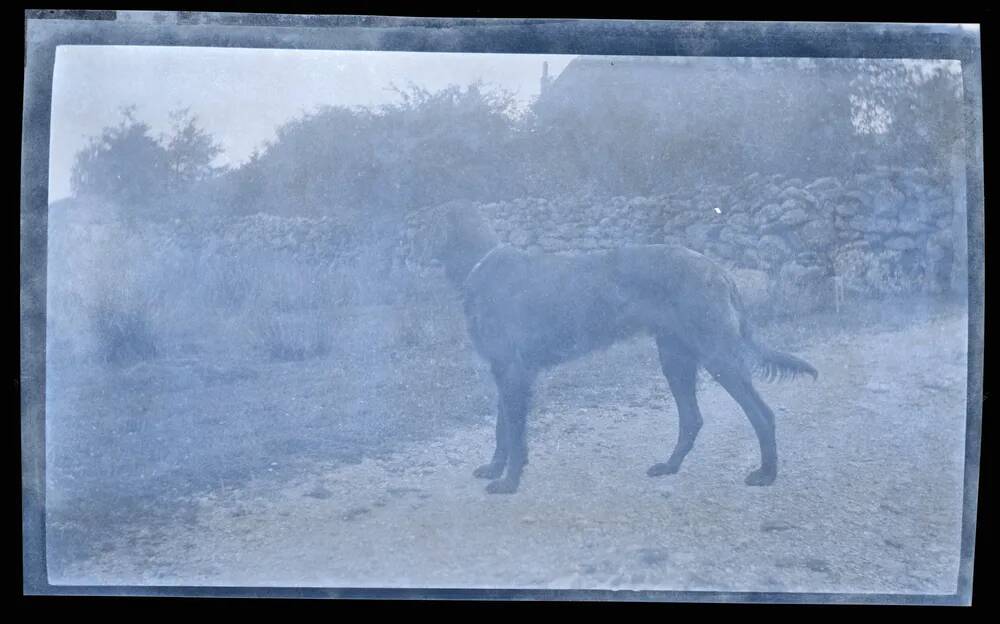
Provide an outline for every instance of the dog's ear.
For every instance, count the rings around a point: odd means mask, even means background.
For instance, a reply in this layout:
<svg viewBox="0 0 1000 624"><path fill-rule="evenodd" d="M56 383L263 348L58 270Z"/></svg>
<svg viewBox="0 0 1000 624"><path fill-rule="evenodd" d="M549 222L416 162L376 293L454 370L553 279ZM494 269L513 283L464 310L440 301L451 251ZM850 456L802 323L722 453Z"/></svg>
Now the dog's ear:
<svg viewBox="0 0 1000 624"><path fill-rule="evenodd" d="M465 216L463 209L464 207L457 202L450 202L442 206L444 214L444 220L449 229L453 230L461 225Z"/></svg>

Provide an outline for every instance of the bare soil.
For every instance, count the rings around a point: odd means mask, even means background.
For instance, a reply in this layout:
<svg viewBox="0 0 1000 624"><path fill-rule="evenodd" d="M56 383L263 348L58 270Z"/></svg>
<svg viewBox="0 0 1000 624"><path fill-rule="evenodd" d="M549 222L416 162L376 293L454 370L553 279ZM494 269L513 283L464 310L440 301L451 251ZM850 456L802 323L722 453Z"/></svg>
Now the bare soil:
<svg viewBox="0 0 1000 624"><path fill-rule="evenodd" d="M758 386L778 421L779 477L771 487L747 487L742 480L759 463L758 447L751 426L734 401L715 383L704 379L698 395L706 424L679 474L650 479L644 470L668 455L676 437L676 411L649 339L638 339L553 370L539 382L529 427L530 463L516 495L489 495L471 472L491 455L494 391L485 367L464 345L429 353L417 343L372 366L337 357L281 365L193 358L146 363L122 373L111 391L106 377L82 378L49 402L49 582L62 584L262 586L563 588L946 594L955 592L959 561L965 436L967 316L954 305L899 314L896 308L795 320L757 331L763 341L811 361L821 376Z"/></svg>

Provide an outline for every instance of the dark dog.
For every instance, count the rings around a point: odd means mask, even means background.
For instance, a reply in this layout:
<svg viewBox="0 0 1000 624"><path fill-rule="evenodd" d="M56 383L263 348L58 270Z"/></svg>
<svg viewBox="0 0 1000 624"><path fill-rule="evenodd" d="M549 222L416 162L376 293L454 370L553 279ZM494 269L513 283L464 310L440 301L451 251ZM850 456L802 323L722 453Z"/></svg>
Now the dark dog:
<svg viewBox="0 0 1000 624"><path fill-rule="evenodd" d="M495 452L490 462L474 471L477 477L494 479L486 489L492 493L516 492L527 457L525 428L533 382L540 371L645 331L656 338L660 364L676 402L679 418L679 437L670 458L649 468L649 476L677 473L703 423L696 399L696 373L703 366L741 406L753 426L760 444L761 466L745 479L748 485L769 485L776 479L777 463L774 414L752 385L751 372L759 372L769 379L805 373L818 377L815 369L802 360L755 343L736 287L721 267L701 254L679 246L655 245L625 247L611 251L570 256L526 253L500 244L496 236L470 205L452 204L442 207L439 223L444 226L431 253L440 260L450 281L462 291L470 334L478 352L490 363L499 394Z"/></svg>

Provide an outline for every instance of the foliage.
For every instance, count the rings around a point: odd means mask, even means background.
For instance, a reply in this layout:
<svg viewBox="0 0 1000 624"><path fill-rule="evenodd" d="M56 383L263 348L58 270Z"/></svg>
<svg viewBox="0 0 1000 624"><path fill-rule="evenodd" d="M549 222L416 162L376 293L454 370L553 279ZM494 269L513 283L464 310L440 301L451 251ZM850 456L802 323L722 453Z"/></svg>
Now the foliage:
<svg viewBox="0 0 1000 624"><path fill-rule="evenodd" d="M464 88L455 86L433 93L414 86L397 90L399 102L373 110L335 106L326 106L286 123L277 130L276 137L239 170L228 175L228 207L239 213L267 212L277 214L316 215L338 211L347 217L389 213L455 198L479 199L509 195L514 177L510 164L515 161L510 150L514 133L511 115L513 100L509 94L474 84Z"/></svg>
<svg viewBox="0 0 1000 624"><path fill-rule="evenodd" d="M149 290L134 284L117 284L105 283L102 289L96 293L88 311L95 340L101 360L112 365L123 365L150 359L157 355L160 341L155 328L157 315L160 309Z"/></svg>
<svg viewBox="0 0 1000 624"><path fill-rule="evenodd" d="M170 112L171 133L162 137L161 142L166 153L167 177L167 185L172 191L182 190L216 175L218 169L211 164L223 150L210 134L197 125L197 116L193 115L188 107Z"/></svg>
<svg viewBox="0 0 1000 624"><path fill-rule="evenodd" d="M99 136L91 137L86 147L77 153L71 175L71 187L75 196L98 198L119 207L126 218L163 219L165 213L188 207L192 196L202 194L199 185L217 176L220 170L212 166L212 162L223 150L211 135L197 125L197 119L187 108L171 112L171 131L157 139L152 137L150 124L136 120L134 106L123 107L118 125L104 128Z"/></svg>
<svg viewBox="0 0 1000 624"><path fill-rule="evenodd" d="M901 268L900 252L892 250L877 252L854 248L842 250L834 259L834 271L845 291L868 296L887 296L905 293L919 288L921 284L914 275L906 275Z"/></svg>
<svg viewBox="0 0 1000 624"><path fill-rule="evenodd" d="M150 136L150 125L135 119L135 106L124 108L118 125L104 129L100 136L91 137L86 147L77 154L72 173L71 186L76 196L96 196L126 204L145 203L151 197L161 195L166 180L167 156L162 146Z"/></svg>
<svg viewBox="0 0 1000 624"><path fill-rule="evenodd" d="M264 213L288 216L336 215L344 221L364 224L376 219L398 221L400 213L451 200L497 201L529 196L550 198L589 192L596 196L647 195L726 184L753 172L808 178L868 172L876 165L922 166L930 170L944 170L961 150L961 76L952 65L888 60L729 59L725 61L638 59L619 62L584 57L573 62L525 112L518 109L512 94L486 84L456 85L434 92L417 86L393 87L397 101L377 108L326 106L301 115L278 128L274 137L237 168L223 169L213 166L222 149L187 108L172 113L170 130L156 142L129 107L118 125L104 130L78 155L73 177L74 193L102 195L134 211L156 217L185 215L192 211L240 215Z"/></svg>

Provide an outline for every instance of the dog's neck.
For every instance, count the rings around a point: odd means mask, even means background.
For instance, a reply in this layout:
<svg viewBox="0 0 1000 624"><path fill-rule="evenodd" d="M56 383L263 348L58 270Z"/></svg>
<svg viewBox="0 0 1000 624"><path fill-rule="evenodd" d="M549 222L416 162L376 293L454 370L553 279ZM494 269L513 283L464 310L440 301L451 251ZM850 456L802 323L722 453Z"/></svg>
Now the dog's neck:
<svg viewBox="0 0 1000 624"><path fill-rule="evenodd" d="M504 245L498 243L483 256L469 271L462 283L462 287L463 291L476 272L486 261L490 257Z"/></svg>
<svg viewBox="0 0 1000 624"><path fill-rule="evenodd" d="M499 240L493 234L484 232L480 235L465 237L455 244L450 245L441 258L447 278L457 289L461 290L470 274L483 260L500 246Z"/></svg>

